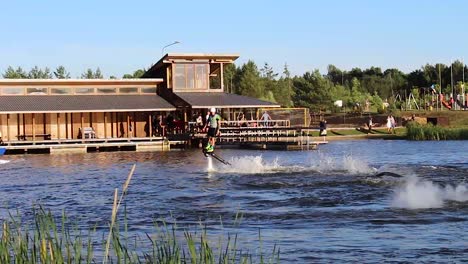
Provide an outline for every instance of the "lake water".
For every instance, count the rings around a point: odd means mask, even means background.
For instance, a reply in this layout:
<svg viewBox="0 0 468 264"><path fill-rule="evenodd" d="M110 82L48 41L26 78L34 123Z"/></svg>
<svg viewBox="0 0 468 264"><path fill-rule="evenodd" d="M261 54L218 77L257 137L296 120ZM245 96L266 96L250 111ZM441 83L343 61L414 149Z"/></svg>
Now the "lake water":
<svg viewBox="0 0 468 264"><path fill-rule="evenodd" d="M197 150L166 152L162 153L124 152L54 155L3 156L1 161L0 204L0 219L9 216L6 209L17 210L26 217L30 216L33 204L39 203L59 214L64 208L70 217L76 219L84 230L96 223L103 233L111 216L113 190L122 186L132 165L138 164L125 201L131 234L144 236L145 232L154 232L153 223L155 219L162 218L189 228L204 221L214 235L227 231L239 233L239 245L252 249L258 246L258 234L260 229L263 250L271 249L275 243L280 247L280 258L283 263L344 262L380 262L384 261L419 262L468 262L468 145L463 141L431 142L416 142L374 140L335 142L322 146L316 151L269 151L217 150L218 154L231 162L233 166L224 166L214 160L210 169L207 159ZM405 177L399 178L390 176L374 177L381 171L397 172ZM243 219L239 227L232 227L236 213L243 213Z"/></svg>

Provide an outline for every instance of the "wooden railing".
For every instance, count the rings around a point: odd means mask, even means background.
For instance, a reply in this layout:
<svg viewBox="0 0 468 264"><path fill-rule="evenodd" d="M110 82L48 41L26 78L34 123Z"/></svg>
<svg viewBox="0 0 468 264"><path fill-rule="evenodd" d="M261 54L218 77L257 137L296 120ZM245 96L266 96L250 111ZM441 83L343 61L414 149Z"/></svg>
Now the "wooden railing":
<svg viewBox="0 0 468 264"><path fill-rule="evenodd" d="M222 129L227 128L283 128L289 128L290 126L290 120L270 120L266 121L262 120L252 120L232 121L222 120L221 122L220 120L221 127ZM196 122L188 122L188 127L190 132L200 132L198 127Z"/></svg>

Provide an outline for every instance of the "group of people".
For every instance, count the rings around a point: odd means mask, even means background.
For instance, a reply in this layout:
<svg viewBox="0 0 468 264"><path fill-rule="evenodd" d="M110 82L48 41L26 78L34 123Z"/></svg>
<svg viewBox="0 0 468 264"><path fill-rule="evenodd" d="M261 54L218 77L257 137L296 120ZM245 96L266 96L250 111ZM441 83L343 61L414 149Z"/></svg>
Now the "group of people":
<svg viewBox="0 0 468 264"><path fill-rule="evenodd" d="M388 133L395 133L396 122L394 117L392 116L394 115L388 115L386 121L387 134ZM372 116L369 116L367 123L368 129L368 134L371 133L372 128L374 124L373 121Z"/></svg>
<svg viewBox="0 0 468 264"><path fill-rule="evenodd" d="M392 115L388 115L390 116L387 116L387 120L386 125L388 134L389 133L395 133L396 122L394 117Z"/></svg>
<svg viewBox="0 0 468 264"><path fill-rule="evenodd" d="M264 111L258 123L253 120L253 115L251 118L251 122L249 123L245 117L245 114L242 112L239 113L237 117L237 121L239 126L242 127L246 127L251 126L255 127L257 126L270 127L272 124L272 119L270 115L269 115L267 111Z"/></svg>

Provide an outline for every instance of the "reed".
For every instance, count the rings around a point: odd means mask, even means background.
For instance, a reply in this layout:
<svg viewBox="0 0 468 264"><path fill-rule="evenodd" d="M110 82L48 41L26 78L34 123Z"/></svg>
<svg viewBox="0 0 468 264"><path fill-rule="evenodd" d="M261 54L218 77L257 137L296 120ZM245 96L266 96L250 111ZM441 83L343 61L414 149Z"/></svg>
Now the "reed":
<svg viewBox="0 0 468 264"><path fill-rule="evenodd" d="M431 124L427 124L423 125L416 122L410 122L406 125L407 133L407 139L412 140L468 140L468 128L446 128L438 126L435 126Z"/></svg>
<svg viewBox="0 0 468 264"><path fill-rule="evenodd" d="M3 220L0 241L0 263L29 263L33 264L46 263L99 263L202 263L279 263L279 249L275 246L271 252L265 253L263 249L260 233L258 239L260 245L254 249L239 248L239 238L237 234L227 234L227 239L219 235L217 239L209 236L207 226L201 222L198 228L180 228L176 223L169 225L164 221L155 221L154 231L142 237L133 238L132 246L129 242L127 220L125 210L123 217L123 233L119 232L122 227L120 223L119 212L120 207L123 202L135 169L133 165L119 196L118 189L114 193L113 208L106 240L102 240L95 227L89 228L85 233L74 221L69 219L63 211L60 217L54 216L51 211L39 206L33 206L33 220L23 222L19 213ZM243 215L239 213L234 220L233 228L238 228Z"/></svg>

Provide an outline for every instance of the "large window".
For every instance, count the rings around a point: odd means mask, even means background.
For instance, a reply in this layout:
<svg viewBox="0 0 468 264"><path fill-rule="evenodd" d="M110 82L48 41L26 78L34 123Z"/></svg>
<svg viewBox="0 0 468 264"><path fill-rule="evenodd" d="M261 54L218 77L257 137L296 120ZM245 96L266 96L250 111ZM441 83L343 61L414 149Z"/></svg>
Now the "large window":
<svg viewBox="0 0 468 264"><path fill-rule="evenodd" d="M174 64L174 88L177 89L191 90L195 89L200 90L208 89L208 70L209 64Z"/></svg>
<svg viewBox="0 0 468 264"><path fill-rule="evenodd" d="M48 93L47 88L27 88L27 94L30 95L46 95Z"/></svg>
<svg viewBox="0 0 468 264"><path fill-rule="evenodd" d="M24 88L2 88L2 94L5 95L20 95L24 94Z"/></svg>

